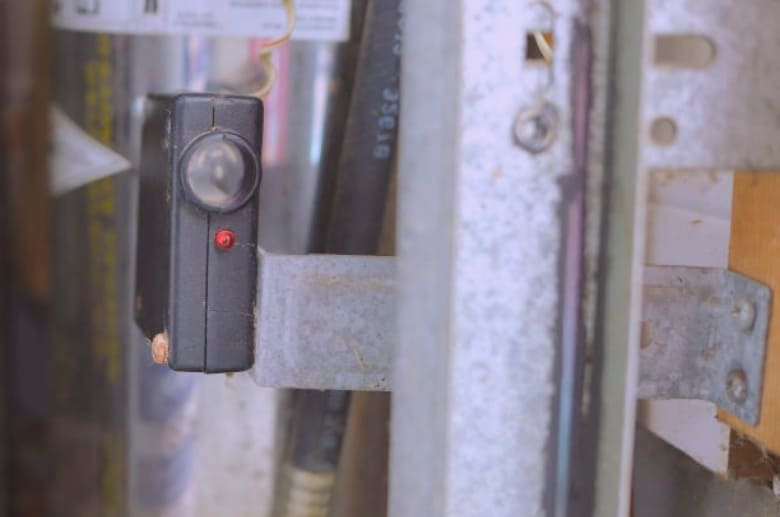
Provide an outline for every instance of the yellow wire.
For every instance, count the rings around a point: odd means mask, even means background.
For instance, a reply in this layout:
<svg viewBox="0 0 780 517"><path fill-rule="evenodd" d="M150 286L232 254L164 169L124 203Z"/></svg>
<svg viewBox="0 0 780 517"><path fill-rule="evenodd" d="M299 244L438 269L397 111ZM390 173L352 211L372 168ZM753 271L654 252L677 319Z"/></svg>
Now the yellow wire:
<svg viewBox="0 0 780 517"><path fill-rule="evenodd" d="M545 62L550 63L553 57L553 50L544 33L540 32L534 32L533 36L539 50Z"/></svg>
<svg viewBox="0 0 780 517"><path fill-rule="evenodd" d="M263 43L262 47L259 53L259 59L265 73L265 81L259 90L253 95L263 100L270 92L276 79L277 73L272 60L272 52L277 48L285 44L290 40L296 24L296 9L294 4L294 0L282 0L287 19L287 27L285 31L281 36Z"/></svg>

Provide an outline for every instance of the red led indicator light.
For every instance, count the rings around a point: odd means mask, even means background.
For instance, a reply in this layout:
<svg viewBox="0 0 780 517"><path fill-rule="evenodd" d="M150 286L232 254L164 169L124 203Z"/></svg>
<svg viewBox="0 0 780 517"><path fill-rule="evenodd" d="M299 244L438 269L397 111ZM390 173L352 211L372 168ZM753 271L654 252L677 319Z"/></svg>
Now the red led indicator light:
<svg viewBox="0 0 780 517"><path fill-rule="evenodd" d="M223 251L227 251L234 247L236 240L236 236L234 232L230 230L226 229L222 229L217 231L214 238L214 241L217 248Z"/></svg>

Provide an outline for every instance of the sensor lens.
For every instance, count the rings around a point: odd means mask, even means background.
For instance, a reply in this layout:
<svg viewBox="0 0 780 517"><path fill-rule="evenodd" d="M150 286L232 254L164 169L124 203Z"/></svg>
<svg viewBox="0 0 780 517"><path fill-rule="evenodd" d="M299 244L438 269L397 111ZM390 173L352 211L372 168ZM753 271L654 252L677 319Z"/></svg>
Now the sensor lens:
<svg viewBox="0 0 780 517"><path fill-rule="evenodd" d="M237 209L253 195L259 179L259 169L257 162L246 144L235 135L214 133L196 140L185 153L182 164L183 184L195 203L210 211L227 212Z"/></svg>

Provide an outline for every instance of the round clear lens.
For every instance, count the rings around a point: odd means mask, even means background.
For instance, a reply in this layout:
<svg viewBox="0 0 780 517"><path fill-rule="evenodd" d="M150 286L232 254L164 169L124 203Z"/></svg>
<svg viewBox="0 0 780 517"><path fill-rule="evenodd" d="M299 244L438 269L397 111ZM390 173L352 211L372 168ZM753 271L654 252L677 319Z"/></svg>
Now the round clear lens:
<svg viewBox="0 0 780 517"><path fill-rule="evenodd" d="M224 135L215 134L204 138L192 146L187 152L182 167L183 176L187 189L196 202L209 209L224 211L235 209L251 196L256 185L258 171L254 161L244 148Z"/></svg>
<svg viewBox="0 0 780 517"><path fill-rule="evenodd" d="M240 150L232 143L223 139L203 142L194 149L186 166L185 174L191 191L199 201L207 205L214 206L228 205L236 197L240 195L244 182L246 167Z"/></svg>

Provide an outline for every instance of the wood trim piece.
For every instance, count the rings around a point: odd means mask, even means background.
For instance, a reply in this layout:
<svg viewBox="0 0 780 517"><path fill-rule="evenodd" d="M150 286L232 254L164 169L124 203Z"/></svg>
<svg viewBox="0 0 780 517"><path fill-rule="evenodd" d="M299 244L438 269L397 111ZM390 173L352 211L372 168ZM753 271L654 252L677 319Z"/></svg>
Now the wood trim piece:
<svg viewBox="0 0 780 517"><path fill-rule="evenodd" d="M734 177L731 234L729 253L729 268L766 284L772 289L773 300L767 347L760 421L757 427L748 425L724 410L719 410L718 417L741 433L754 440L776 454L780 454L780 173L737 172Z"/></svg>

